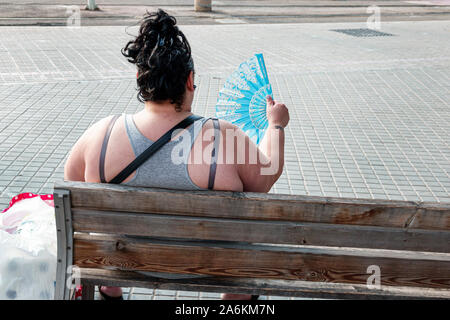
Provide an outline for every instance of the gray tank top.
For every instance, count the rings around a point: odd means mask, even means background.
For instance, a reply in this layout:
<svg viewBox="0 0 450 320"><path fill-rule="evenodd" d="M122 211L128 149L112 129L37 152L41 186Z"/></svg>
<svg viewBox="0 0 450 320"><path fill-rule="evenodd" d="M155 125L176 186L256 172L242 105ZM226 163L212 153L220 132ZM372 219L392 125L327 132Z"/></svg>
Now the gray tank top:
<svg viewBox="0 0 450 320"><path fill-rule="evenodd" d="M186 129L181 138L167 143L151 157L137 169L136 173L132 179L121 184L132 186L150 187L187 190L206 190L194 184L189 175L188 170L188 158L192 147L205 122L209 119L207 118L202 118ZM146 150L146 149L155 142L147 138L140 132L135 123L131 114L124 114L125 124L128 137L136 157Z"/></svg>

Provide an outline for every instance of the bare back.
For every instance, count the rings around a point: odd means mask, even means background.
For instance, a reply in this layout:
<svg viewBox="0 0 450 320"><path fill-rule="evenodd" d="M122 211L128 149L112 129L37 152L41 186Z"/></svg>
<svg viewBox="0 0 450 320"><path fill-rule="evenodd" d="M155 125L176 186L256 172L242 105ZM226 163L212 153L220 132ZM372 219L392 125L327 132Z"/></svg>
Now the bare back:
<svg viewBox="0 0 450 320"><path fill-rule="evenodd" d="M105 162L105 177L107 182L113 178L131 162L135 159L136 155L129 137L127 130L126 122L123 114L116 122L112 130L106 153ZM190 160L187 166L189 177L194 185L200 188L207 188L209 175L210 160L205 155L211 154L212 146L211 137L207 136L207 132L214 130L211 121L207 121L203 126L200 133L195 137L190 154ZM104 137L111 117L99 121L88 130L89 138L85 148L85 182L100 182L99 169L99 164L100 152ZM143 136L149 140L155 141L167 131L182 119L171 118L145 115L141 112L132 117L136 127ZM238 174L237 167L232 164L226 164L220 161L217 166L216 176L213 190L243 191L243 185ZM224 144L221 140L218 157L220 160L223 156L224 150ZM127 183L135 179L136 171L123 182ZM152 181L148 181L148 184L142 186L153 186ZM169 156L165 161L172 161ZM169 180L167 187L171 187ZM199 160L199 154L203 156Z"/></svg>

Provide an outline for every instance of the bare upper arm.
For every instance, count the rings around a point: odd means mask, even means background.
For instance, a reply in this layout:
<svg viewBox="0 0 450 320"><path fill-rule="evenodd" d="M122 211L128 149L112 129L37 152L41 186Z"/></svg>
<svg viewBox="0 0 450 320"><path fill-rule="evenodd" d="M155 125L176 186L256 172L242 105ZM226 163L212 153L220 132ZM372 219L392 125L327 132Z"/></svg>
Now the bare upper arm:
<svg viewBox="0 0 450 320"><path fill-rule="evenodd" d="M85 175L84 177L85 167L85 162L84 157L86 142L85 143L84 133L75 144L72 148L69 155L64 168L64 180L71 181L85 181Z"/></svg>
<svg viewBox="0 0 450 320"><path fill-rule="evenodd" d="M85 181L86 159L86 154L90 144L92 143L93 137L96 137L97 133L106 131L106 126L109 121L112 117L107 117L97 122L87 129L74 145L71 150L67 160L65 164L64 173L64 179L68 181Z"/></svg>
<svg viewBox="0 0 450 320"><path fill-rule="evenodd" d="M225 162L233 161L236 165L239 177L241 180L243 185L244 191L255 192L269 192L274 182L273 177L262 174L262 168L269 164L269 159L261 152L256 144L238 127L230 123L224 121L220 124L224 129L223 133L224 141L224 150Z"/></svg>

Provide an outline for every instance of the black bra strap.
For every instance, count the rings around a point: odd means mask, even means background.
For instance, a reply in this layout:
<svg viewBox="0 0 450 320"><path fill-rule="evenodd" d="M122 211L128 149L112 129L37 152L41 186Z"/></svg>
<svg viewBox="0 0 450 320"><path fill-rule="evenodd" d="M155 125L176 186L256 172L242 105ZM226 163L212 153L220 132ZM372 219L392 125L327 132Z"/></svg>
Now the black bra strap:
<svg viewBox="0 0 450 320"><path fill-rule="evenodd" d="M111 120L109 124L105 135L104 138L101 151L99 163L99 169L100 179L102 183L106 183L104 170L105 164L105 159L107 147L112 130L114 125L116 121L120 116L121 115L115 115Z"/></svg>
<svg viewBox="0 0 450 320"><path fill-rule="evenodd" d="M219 120L216 118L212 118L214 126L214 136L213 149L211 155L211 160L210 171L209 176L208 189L211 190L213 189L215 180L217 164L217 160L219 152L220 138L220 127Z"/></svg>

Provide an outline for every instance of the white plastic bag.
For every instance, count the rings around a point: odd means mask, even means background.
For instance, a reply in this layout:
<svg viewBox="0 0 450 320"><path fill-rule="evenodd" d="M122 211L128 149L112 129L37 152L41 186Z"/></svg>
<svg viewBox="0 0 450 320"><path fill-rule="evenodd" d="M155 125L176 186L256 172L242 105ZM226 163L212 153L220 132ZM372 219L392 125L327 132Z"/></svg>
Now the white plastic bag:
<svg viewBox="0 0 450 320"><path fill-rule="evenodd" d="M20 200L0 215L0 299L53 299L56 274L56 258L57 246L54 208L46 203L39 195L31 198Z"/></svg>

